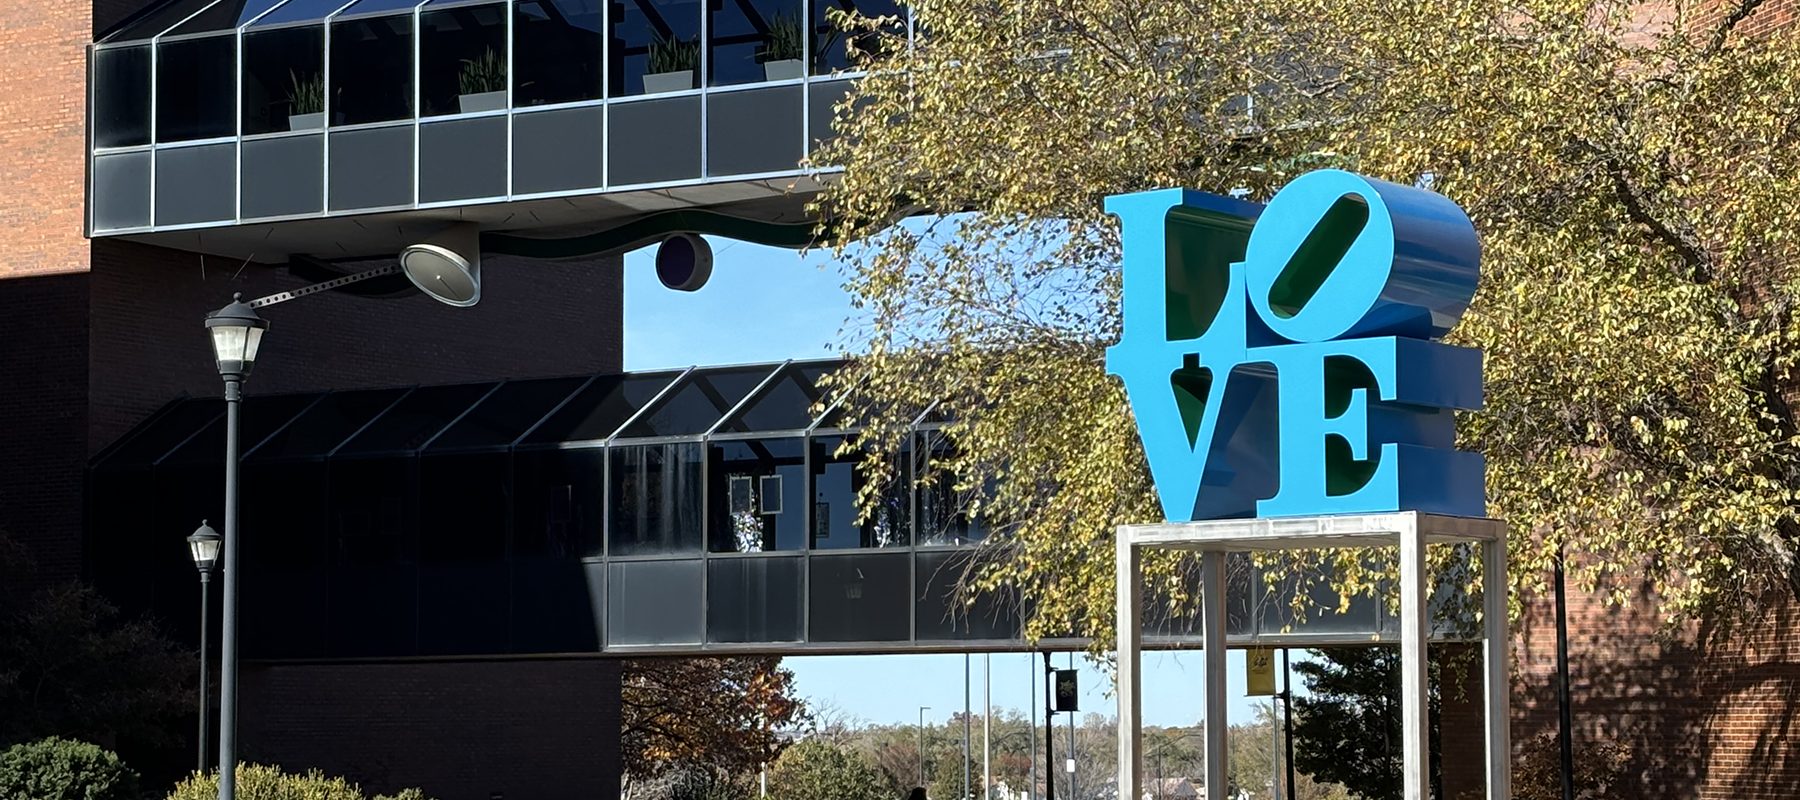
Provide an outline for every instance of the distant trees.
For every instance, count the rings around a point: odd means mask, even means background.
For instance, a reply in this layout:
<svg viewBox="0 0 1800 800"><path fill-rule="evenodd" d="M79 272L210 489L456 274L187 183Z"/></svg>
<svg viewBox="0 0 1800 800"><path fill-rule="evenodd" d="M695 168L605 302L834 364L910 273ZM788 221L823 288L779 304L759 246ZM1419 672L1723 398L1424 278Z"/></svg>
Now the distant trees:
<svg viewBox="0 0 1800 800"><path fill-rule="evenodd" d="M785 750L769 770L769 791L774 800L897 800L903 795L897 792L890 779L861 753L822 741L803 741Z"/></svg>
<svg viewBox="0 0 1800 800"><path fill-rule="evenodd" d="M779 657L641 659L628 661L623 674L621 754L628 794L648 780L685 770L681 778L690 785L698 779L689 768L702 768L729 776L749 776L777 758L784 745L781 732L797 728L808 719L804 704L794 692L794 673L781 667Z"/></svg>

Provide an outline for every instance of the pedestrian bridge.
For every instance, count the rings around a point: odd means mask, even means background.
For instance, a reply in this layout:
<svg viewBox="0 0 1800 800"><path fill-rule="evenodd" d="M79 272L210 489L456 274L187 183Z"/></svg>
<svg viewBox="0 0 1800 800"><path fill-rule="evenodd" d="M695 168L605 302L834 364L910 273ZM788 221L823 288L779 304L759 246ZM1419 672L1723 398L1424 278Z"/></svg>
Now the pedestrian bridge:
<svg viewBox="0 0 1800 800"><path fill-rule="evenodd" d="M821 408L821 380L838 362L797 362L250 397L243 411L242 540L244 654L255 660L338 660L428 657L605 654L988 652L1025 649L1019 622L1028 609L1011 596L984 595L965 606L952 593L962 569L1000 543L966 507L943 463L951 448L933 409L920 409L894 481L880 488L880 505L859 521L854 499L867 482L853 428L836 408ZM190 633L197 583L181 538L204 519L222 519L223 401L211 397L174 400L94 459L90 469L89 549L95 582L125 609L152 612L178 633ZM1339 614L1336 595L1316 594L1319 606L1299 621L1288 608L1296 584L1263 574L1241 557L1230 566L1227 631L1231 642L1312 646L1393 640L1400 622L1374 601L1360 598ZM1197 646L1198 621L1153 614L1145 630L1148 647ZM1440 612L1436 633L1449 638L1466 628ZM1085 643L1073 633L1041 645L1069 650Z"/></svg>

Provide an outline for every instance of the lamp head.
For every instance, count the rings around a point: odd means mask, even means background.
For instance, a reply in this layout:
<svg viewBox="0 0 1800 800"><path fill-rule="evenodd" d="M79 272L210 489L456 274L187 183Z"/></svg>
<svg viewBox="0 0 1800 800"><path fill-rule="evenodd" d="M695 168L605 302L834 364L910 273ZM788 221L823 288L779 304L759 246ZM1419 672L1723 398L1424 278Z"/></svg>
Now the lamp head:
<svg viewBox="0 0 1800 800"><path fill-rule="evenodd" d="M210 573L216 562L222 546L222 537L204 521L202 525L192 534L187 539L195 565L202 574Z"/></svg>
<svg viewBox="0 0 1800 800"><path fill-rule="evenodd" d="M269 323L259 316L251 306L242 300L241 294L234 294L233 302L207 316L205 325L211 335L217 366L221 375L228 379L246 379L253 367L263 335Z"/></svg>

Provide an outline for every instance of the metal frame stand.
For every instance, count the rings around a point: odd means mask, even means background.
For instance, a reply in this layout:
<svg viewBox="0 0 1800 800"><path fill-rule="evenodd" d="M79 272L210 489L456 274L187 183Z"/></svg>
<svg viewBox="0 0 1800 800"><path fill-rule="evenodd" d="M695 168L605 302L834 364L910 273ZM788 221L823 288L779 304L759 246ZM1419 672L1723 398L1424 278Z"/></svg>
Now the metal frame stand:
<svg viewBox="0 0 1800 800"><path fill-rule="evenodd" d="M1426 548L1434 542L1471 542L1478 545L1483 563L1483 635L1486 742L1485 769L1488 800L1510 800L1509 681L1505 524L1495 520L1403 512L1264 519L1241 519L1121 526L1117 532L1117 669L1119 786L1121 800L1136 800L1142 789L1142 719L1141 666L1143 601L1141 551L1153 548L1182 549L1201 553L1203 647L1206 666L1204 724L1206 800L1227 800L1226 647L1212 646L1226 641L1224 563L1227 552L1399 546L1400 559L1404 800L1426 800L1429 793L1427 758L1429 752L1427 655L1429 630Z"/></svg>

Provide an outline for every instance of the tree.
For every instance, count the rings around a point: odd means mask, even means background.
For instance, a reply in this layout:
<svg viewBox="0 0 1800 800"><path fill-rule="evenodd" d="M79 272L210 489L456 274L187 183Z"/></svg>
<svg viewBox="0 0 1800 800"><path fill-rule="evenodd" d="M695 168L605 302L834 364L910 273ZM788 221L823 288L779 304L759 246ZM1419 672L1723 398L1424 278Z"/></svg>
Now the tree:
<svg viewBox="0 0 1800 800"><path fill-rule="evenodd" d="M36 569L23 549L0 532L0 574L13 579L0 586L0 747L57 735L101 742L133 756L132 748L160 748L185 741L185 722L193 704L193 676L198 655L165 638L151 621L126 619L91 587L73 581L27 590Z"/></svg>
<svg viewBox="0 0 1800 800"><path fill-rule="evenodd" d="M876 767L859 754L824 742L807 740L790 747L776 760L769 773L770 795L778 800L892 800L897 797L891 785Z"/></svg>
<svg viewBox="0 0 1800 800"><path fill-rule="evenodd" d="M816 159L843 168L815 205L849 264L848 287L869 321L863 352L835 384L852 417L869 424L870 471L888 475L906 422L932 402L949 418L958 488L993 533L966 587L1017 590L1033 610L1030 635L1093 634L1102 650L1111 636L1114 526L1159 518L1121 388L1102 371L1102 348L1119 337L1118 236L1100 203L1109 194L1177 185L1262 198L1303 170L1330 165L1407 183L1425 180L1468 210L1483 240L1485 279L1454 340L1486 349L1487 410L1461 420L1462 447L1487 454L1492 516L1510 520L1513 588L1542 593L1552 561L1566 551L1573 580L1622 602L1645 588L1672 622L1708 613L1753 617L1770 594L1800 587L1800 414L1794 406L1800 290L1800 109L1800 37L1791 26L1756 38L1735 33L1744 21L1769 12L1760 0L1719 4L1538 0L1307 0L1276 4L1218 0L1147 4L1125 0L916 0L917 47L888 36L836 116L845 134ZM1148 590L1186 602L1173 555L1146 563ZM1339 589L1363 593L1378 584L1352 557L1337 557Z"/></svg>
<svg viewBox="0 0 1800 800"><path fill-rule="evenodd" d="M1304 681L1307 693L1295 695L1295 768L1323 781L1342 784L1355 797L1374 800L1399 796L1402 792L1401 654L1396 647L1370 646L1311 651L1311 658L1293 663ZM1438 742L1438 699L1434 681L1427 708L1432 743ZM1436 747L1429 757L1433 796L1443 796Z"/></svg>
<svg viewBox="0 0 1800 800"><path fill-rule="evenodd" d="M803 702L794 693L794 673L781 667L779 657L736 657L732 658L644 659L627 662L622 680L622 723L621 756L630 784L659 776L678 766L700 765L730 774L747 774L776 759L783 747L782 731L796 728L807 720Z"/></svg>

